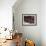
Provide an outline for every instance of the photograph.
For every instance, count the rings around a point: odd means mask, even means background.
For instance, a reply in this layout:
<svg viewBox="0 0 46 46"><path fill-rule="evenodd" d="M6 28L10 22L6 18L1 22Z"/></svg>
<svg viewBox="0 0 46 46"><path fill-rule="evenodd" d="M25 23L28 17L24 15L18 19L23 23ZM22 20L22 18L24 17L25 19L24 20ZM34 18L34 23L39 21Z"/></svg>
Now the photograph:
<svg viewBox="0 0 46 46"><path fill-rule="evenodd" d="M22 14L22 25L25 26L33 26L37 25L37 14Z"/></svg>
<svg viewBox="0 0 46 46"><path fill-rule="evenodd" d="M0 0L0 46L46 46L46 0Z"/></svg>

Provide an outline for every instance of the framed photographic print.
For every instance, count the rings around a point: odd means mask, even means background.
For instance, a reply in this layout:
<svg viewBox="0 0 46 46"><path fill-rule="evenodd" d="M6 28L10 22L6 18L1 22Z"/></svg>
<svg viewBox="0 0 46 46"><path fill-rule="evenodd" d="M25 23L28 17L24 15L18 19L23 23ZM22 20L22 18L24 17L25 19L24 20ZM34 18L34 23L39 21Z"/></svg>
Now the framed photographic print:
<svg viewBox="0 0 46 46"><path fill-rule="evenodd" d="M22 14L22 26L36 26L37 24L37 14Z"/></svg>

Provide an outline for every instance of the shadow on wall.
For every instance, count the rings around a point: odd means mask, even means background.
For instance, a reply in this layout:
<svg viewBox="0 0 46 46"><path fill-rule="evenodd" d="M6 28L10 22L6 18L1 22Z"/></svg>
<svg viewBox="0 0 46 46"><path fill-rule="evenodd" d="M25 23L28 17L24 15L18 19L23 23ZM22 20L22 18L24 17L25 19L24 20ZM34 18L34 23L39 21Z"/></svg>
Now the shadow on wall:
<svg viewBox="0 0 46 46"><path fill-rule="evenodd" d="M17 0L16 3L11 7L15 9L19 7L23 1L24 0Z"/></svg>

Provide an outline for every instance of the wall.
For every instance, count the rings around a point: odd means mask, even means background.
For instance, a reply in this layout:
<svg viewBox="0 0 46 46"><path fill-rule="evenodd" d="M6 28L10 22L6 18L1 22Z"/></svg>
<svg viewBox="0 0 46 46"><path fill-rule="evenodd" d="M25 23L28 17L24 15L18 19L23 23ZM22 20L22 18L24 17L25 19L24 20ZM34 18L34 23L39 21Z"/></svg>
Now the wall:
<svg viewBox="0 0 46 46"><path fill-rule="evenodd" d="M42 0L41 3L41 34L42 42L42 46L46 46L46 0Z"/></svg>
<svg viewBox="0 0 46 46"><path fill-rule="evenodd" d="M13 4L17 1L15 0L0 0L0 27L6 27L10 29L12 29L12 8Z"/></svg>
<svg viewBox="0 0 46 46"><path fill-rule="evenodd" d="M41 1L39 0L23 0L21 1L21 0L16 3L15 4L13 7L14 20L16 20L14 22L15 26L15 30L18 30L18 32L22 32L23 34L23 36L26 40L26 38L29 39L34 40L36 44L36 46L41 46L41 10L40 12L41 8L41 3L40 5ZM37 14L37 26L22 26L22 14ZM20 2L19 4L17 3Z"/></svg>

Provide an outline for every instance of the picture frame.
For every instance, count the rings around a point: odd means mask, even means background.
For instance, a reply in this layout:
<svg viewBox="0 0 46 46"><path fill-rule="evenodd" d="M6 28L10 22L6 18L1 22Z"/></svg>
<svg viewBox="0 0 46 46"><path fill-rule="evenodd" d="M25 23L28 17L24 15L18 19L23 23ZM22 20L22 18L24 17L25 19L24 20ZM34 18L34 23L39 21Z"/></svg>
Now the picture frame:
<svg viewBox="0 0 46 46"><path fill-rule="evenodd" d="M22 26L36 26L37 24L37 14L22 14Z"/></svg>

